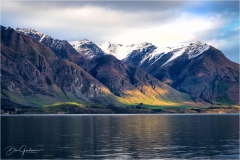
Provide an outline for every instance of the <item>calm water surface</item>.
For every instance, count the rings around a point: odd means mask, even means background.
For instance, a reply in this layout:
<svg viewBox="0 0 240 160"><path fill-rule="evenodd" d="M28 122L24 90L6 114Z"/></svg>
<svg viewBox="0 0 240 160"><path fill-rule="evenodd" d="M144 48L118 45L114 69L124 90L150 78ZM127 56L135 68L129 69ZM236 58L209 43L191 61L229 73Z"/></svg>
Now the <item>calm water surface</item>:
<svg viewBox="0 0 240 160"><path fill-rule="evenodd" d="M161 159L239 159L239 114L209 115L201 115L196 115L26 115L22 116L17 115L1 116L1 158L12 158L51 159L55 158L82 159ZM22 153L24 149L30 151Z"/></svg>

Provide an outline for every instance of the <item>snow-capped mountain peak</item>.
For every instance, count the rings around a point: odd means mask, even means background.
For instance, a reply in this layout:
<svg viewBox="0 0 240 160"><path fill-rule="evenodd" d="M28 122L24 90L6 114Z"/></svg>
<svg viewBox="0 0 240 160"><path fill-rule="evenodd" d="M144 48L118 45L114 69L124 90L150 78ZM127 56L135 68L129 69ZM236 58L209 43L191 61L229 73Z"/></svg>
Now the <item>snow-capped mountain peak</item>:
<svg viewBox="0 0 240 160"><path fill-rule="evenodd" d="M152 44L147 42L145 42L138 44L125 45L114 43L103 41L105 42L103 42L97 45L101 48L105 54L109 54L113 55L120 60L122 60L128 56L132 51L136 50L140 50L140 52L139 53L143 51L146 48L150 46L152 46Z"/></svg>
<svg viewBox="0 0 240 160"><path fill-rule="evenodd" d="M147 42L144 42L139 44L123 45L115 43L108 42L104 42L97 45L103 50L104 54L111 54L121 60L125 59L130 56L132 52L139 52L136 54L147 54L141 58L146 59L156 59L156 57L161 58L161 55L169 53L174 53L171 59L169 59L169 62L180 56L184 53L187 52L189 56L189 59L196 57L206 50L207 50L209 46L206 43L197 41L188 45L184 45L172 47L164 47L164 48L156 46L151 43Z"/></svg>
<svg viewBox="0 0 240 160"><path fill-rule="evenodd" d="M73 47L65 40L63 40L55 39L48 35L40 32L34 29L30 28L16 28L15 30L19 33L26 35L40 42L50 48L57 56L64 57L68 57L68 51L67 53L66 48L70 49L69 50L73 50L75 49L71 49ZM75 53L73 54L79 54L75 51ZM73 53L74 51L72 52Z"/></svg>
<svg viewBox="0 0 240 160"><path fill-rule="evenodd" d="M210 46L203 42L198 41L196 42L185 45L178 46L172 47L163 47L155 46L150 43L144 43L137 45L134 46L138 46L128 54L127 55L123 60L126 64L132 65L135 67L139 67L143 65L151 66L151 65L156 63L157 61L161 61L161 63L157 63L161 66L165 66L169 64L173 61L184 55L185 59L190 60L199 57L204 51L208 50Z"/></svg>
<svg viewBox="0 0 240 160"><path fill-rule="evenodd" d="M30 36L36 39L40 42L43 42L41 41L45 38L51 38L51 37L45 34L31 28L16 28L16 31L23 34Z"/></svg>
<svg viewBox="0 0 240 160"><path fill-rule="evenodd" d="M138 44L124 45L116 43L106 42L106 41L96 45L88 39L81 39L83 40L73 41L69 42L76 51L81 54L90 59L94 58L99 57L105 54L111 54L120 60L126 61L126 59L134 59L134 57L139 60L137 67L143 64L147 61L152 64L154 63L163 57L170 57L161 65L163 66L183 55L188 55L189 60L199 56L205 51L209 49L209 45L203 42L198 41L190 44L172 47L164 47L156 46L151 43L147 42L140 43ZM39 41L52 48L61 49L63 45L66 41L54 39L47 35L31 28L16 28L17 32L27 35Z"/></svg>
<svg viewBox="0 0 240 160"><path fill-rule="evenodd" d="M139 48L140 49L146 47L153 45L152 44L148 42L144 42L139 44L138 43L137 48Z"/></svg>
<svg viewBox="0 0 240 160"><path fill-rule="evenodd" d="M104 41L106 42L103 42L99 44L97 44L99 48L103 49L102 50L105 54L109 54L113 55L117 58L121 60L125 58L129 52L130 53L132 51L134 46L125 46L121 44L114 43L108 42Z"/></svg>
<svg viewBox="0 0 240 160"><path fill-rule="evenodd" d="M16 28L17 33L18 32L21 32L27 34L32 33L40 35L42 35L44 34L31 28Z"/></svg>
<svg viewBox="0 0 240 160"><path fill-rule="evenodd" d="M168 64L170 62L176 59L184 54L187 54L189 60L199 56L200 55L205 51L209 49L209 45L207 45L207 44L203 42L197 41L198 42L191 43L188 45L183 45L179 47L169 47L167 48L171 50L165 52L165 54L173 53L173 54L170 59L169 59L161 66L164 66Z"/></svg>
<svg viewBox="0 0 240 160"><path fill-rule="evenodd" d="M92 42L85 38L85 39L75 41L71 41L69 42L76 50L79 49L80 46L87 43L92 43Z"/></svg>
<svg viewBox="0 0 240 160"><path fill-rule="evenodd" d="M78 40L79 44L81 44L90 43L91 41L85 38L86 39Z"/></svg>
<svg viewBox="0 0 240 160"><path fill-rule="evenodd" d="M205 51L209 49L209 45L203 42L197 41L198 42L191 43L187 46L185 52L186 50L189 56L189 59L191 59L198 56L204 52Z"/></svg>
<svg viewBox="0 0 240 160"><path fill-rule="evenodd" d="M77 52L83 55L88 59L97 58L104 55L104 52L95 44L87 39L82 39L84 40L73 41L69 42Z"/></svg>

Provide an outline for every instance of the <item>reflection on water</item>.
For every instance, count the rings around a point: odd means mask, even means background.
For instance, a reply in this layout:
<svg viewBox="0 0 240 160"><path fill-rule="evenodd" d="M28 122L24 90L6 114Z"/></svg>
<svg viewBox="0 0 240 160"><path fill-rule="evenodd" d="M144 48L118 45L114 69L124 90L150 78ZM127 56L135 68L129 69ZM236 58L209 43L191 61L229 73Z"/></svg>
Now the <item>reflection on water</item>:
<svg viewBox="0 0 240 160"><path fill-rule="evenodd" d="M166 159L170 158L189 159L239 159L239 114L231 115L67 115L59 116L55 115L49 116L44 115L20 116L2 116L1 134L2 138L2 158L21 158L21 153L17 151L6 157L4 149L9 146L13 146L17 149L23 145L25 145L32 149L42 149L45 151L33 153L25 153L22 158L66 158L70 159L74 158L95 159L114 159L119 158L128 159L140 159L159 158Z"/></svg>

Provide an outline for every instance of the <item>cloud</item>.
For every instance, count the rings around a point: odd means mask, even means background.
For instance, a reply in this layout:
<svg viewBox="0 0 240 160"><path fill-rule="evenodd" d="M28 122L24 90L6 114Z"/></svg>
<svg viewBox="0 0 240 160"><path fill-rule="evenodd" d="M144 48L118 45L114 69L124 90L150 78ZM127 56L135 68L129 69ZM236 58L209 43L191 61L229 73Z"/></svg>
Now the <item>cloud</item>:
<svg viewBox="0 0 240 160"><path fill-rule="evenodd" d="M68 39L85 38L84 36L91 38L94 36L96 37L92 39L97 41L105 37L116 37L116 35L126 33L133 32L133 30L141 30L147 28L155 27L156 25L160 25L172 20L177 14L177 12L173 10L167 10L159 12L151 12L141 11L141 13L137 12L126 12L119 10L108 9L110 7L103 7L103 8L90 5L79 5L79 7L71 7L68 4L67 7L63 8L62 3L57 3L58 5L56 7L55 5L50 8L45 3L41 3L37 5L36 3L14 3L9 2L3 5L3 12L7 16L3 18L3 22L7 22L15 27L30 27L35 28L39 30L44 31L48 30L55 36L61 39L67 37ZM59 4L61 4L61 9L58 8ZM34 12L32 12L32 8L34 8ZM53 33L57 30L57 34ZM75 33L69 33L69 31L73 32ZM59 34L60 31L63 34Z"/></svg>
<svg viewBox="0 0 240 160"><path fill-rule="evenodd" d="M235 40L239 40L239 29L235 30L239 25L239 10L238 2L191 1L167 2L156 1L148 2L63 2L2 2L1 13L1 17L2 25L9 26L14 28L18 27L33 28L50 35L54 38L69 40L77 40L86 38L96 43L104 41L109 41L117 43L128 44L139 43L147 41L157 45L166 46L172 46L180 44L189 43L196 41L204 41L224 51L234 53L235 57L238 56L238 51L234 51L230 48L239 48ZM237 58L232 58L235 62Z"/></svg>
<svg viewBox="0 0 240 160"><path fill-rule="evenodd" d="M206 32L214 30L219 28L222 24L221 20L218 20L218 23L215 22L216 19L221 19L216 15L217 16L207 17L202 17L190 15L186 13L183 13L176 18L171 21L162 24L160 23L154 25L156 26L149 28L142 28L136 29L131 32L123 34L120 35L112 39L121 39L122 41L126 40L129 41L133 41L133 39L139 43L142 41L151 41L153 44L165 46L174 45L180 44L178 43L182 42L189 42L201 40L202 39L198 39L199 32ZM128 37L130 37L135 37L132 39Z"/></svg>

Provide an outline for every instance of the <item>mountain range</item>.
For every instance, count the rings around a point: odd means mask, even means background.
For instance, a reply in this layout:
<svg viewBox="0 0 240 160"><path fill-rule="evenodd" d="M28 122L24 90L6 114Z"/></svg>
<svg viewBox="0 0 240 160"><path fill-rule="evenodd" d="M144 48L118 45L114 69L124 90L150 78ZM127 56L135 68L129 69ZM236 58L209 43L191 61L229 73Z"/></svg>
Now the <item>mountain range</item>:
<svg viewBox="0 0 240 160"><path fill-rule="evenodd" d="M71 42L55 39L50 36L33 29L18 28L14 29L7 27L1 26L1 98L2 106L40 106L57 102L66 102L71 101L83 103L113 104L118 106L142 104L154 106L202 106L216 104L239 104L239 64L231 61L219 50L203 42L196 42L186 45L174 47L161 48L150 43L146 42L139 44L134 44L125 46L120 44L113 44L110 42L104 42L100 44L96 44L86 39Z"/></svg>

